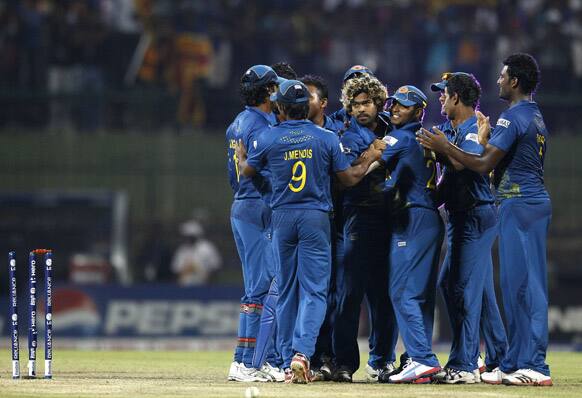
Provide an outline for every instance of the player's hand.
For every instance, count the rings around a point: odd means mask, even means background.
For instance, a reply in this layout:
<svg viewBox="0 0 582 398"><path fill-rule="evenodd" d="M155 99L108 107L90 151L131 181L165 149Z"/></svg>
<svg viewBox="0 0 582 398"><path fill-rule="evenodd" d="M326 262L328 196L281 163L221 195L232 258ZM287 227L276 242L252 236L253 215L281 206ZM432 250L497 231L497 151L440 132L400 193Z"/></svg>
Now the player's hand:
<svg viewBox="0 0 582 398"><path fill-rule="evenodd" d="M421 132L417 134L416 140L424 147L435 152L440 153L445 153L449 142L446 136L442 131L435 127L433 127L434 133L429 131L424 128L421 128Z"/></svg>
<svg viewBox="0 0 582 398"><path fill-rule="evenodd" d="M384 151L387 145L385 141L377 139L376 138L372 144L375 149L382 151Z"/></svg>
<svg viewBox="0 0 582 398"><path fill-rule="evenodd" d="M241 162L245 161L247 158L247 151L241 139L239 139L235 147L235 152L238 160Z"/></svg>
<svg viewBox="0 0 582 398"><path fill-rule="evenodd" d="M480 145L486 146L488 142L491 130L490 121L489 116L485 117L485 115L479 111L476 111L478 130L478 140Z"/></svg>
<svg viewBox="0 0 582 398"><path fill-rule="evenodd" d="M361 158L364 159L372 159L372 161L375 161L380 159L382 155L383 151L383 149L376 149L373 142L373 144L371 144L367 150L362 153Z"/></svg>

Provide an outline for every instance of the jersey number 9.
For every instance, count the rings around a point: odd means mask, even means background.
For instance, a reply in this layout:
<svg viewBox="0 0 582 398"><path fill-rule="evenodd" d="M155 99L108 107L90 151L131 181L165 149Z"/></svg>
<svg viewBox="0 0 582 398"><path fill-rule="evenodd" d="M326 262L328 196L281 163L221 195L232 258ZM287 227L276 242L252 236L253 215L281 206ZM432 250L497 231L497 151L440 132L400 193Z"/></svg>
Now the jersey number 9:
<svg viewBox="0 0 582 398"><path fill-rule="evenodd" d="M306 166L303 161L297 161L292 168L292 174L291 181L288 185L292 192L300 192L305 186L307 174ZM298 182L298 185L294 184ZM300 171L298 170L300 167Z"/></svg>

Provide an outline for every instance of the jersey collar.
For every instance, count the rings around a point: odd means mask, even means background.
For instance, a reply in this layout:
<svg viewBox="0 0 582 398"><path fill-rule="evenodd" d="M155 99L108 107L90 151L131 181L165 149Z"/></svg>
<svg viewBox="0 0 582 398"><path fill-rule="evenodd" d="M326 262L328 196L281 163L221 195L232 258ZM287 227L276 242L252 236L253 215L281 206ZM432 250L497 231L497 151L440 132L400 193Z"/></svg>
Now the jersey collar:
<svg viewBox="0 0 582 398"><path fill-rule="evenodd" d="M302 120L287 120L280 123L279 122L279 126L284 126L282 125L291 126L296 126L306 124L313 124L310 120L304 119L300 119Z"/></svg>
<svg viewBox="0 0 582 398"><path fill-rule="evenodd" d="M471 126L477 123L477 117L474 115L473 115L462 123L456 128L456 131L463 131L467 129Z"/></svg>

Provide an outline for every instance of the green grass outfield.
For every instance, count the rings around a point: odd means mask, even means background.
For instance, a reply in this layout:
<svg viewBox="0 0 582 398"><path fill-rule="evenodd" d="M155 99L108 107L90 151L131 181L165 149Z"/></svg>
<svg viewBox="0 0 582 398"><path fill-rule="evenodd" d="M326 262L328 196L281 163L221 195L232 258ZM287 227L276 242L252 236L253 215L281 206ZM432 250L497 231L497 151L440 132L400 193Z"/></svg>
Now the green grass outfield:
<svg viewBox="0 0 582 398"><path fill-rule="evenodd" d="M231 352L209 352L123 351L119 352L103 351L54 351L54 380L11 380L9 352L4 349L4 367L0 373L0 397L144 397L243 397L247 384L226 382L226 374L231 358ZM582 397L582 353L553 352L548 355L555 387L521 387L491 386L483 384L450 386L438 385L396 385L356 383L351 384L315 383L308 385L286 385L282 383L252 384L258 387L262 398L271 397L315 398L322 397L449 397ZM364 375L360 372L355 375L356 382L362 380ZM21 360L21 372L25 372L26 360ZM43 362L39 361L40 373L43 369Z"/></svg>

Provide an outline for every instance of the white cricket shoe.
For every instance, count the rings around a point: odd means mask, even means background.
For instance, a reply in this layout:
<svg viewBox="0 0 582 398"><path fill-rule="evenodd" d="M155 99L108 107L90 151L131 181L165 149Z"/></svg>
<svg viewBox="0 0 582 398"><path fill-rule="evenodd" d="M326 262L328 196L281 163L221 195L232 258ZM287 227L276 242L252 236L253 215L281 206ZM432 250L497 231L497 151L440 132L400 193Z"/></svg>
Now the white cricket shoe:
<svg viewBox="0 0 582 398"><path fill-rule="evenodd" d="M368 363L365 368L365 378L367 382L379 382L379 375L383 373L388 375L392 373L396 369L394 363L388 362L384 367L380 369L376 369L371 366Z"/></svg>
<svg viewBox="0 0 582 398"><path fill-rule="evenodd" d="M235 381L237 377L239 372L239 368L241 364L235 361L233 361L230 366L227 378L228 381Z"/></svg>
<svg viewBox="0 0 582 398"><path fill-rule="evenodd" d="M474 370L473 373L475 381L475 383L481 383L481 373L479 369L480 368L478 368Z"/></svg>
<svg viewBox="0 0 582 398"><path fill-rule="evenodd" d="M520 369L515 372L508 374L503 378L502 383L506 385L525 386L551 386L553 385L551 377L531 369Z"/></svg>
<svg viewBox="0 0 582 398"><path fill-rule="evenodd" d="M368 382L377 382L378 380L378 376L380 372L380 370L374 368L368 364L366 364L365 371L365 380Z"/></svg>
<svg viewBox="0 0 582 398"><path fill-rule="evenodd" d="M274 382L284 382L285 380L285 373L282 369L273 366L268 363L265 363L261 369L261 372L266 375Z"/></svg>
<svg viewBox="0 0 582 398"><path fill-rule="evenodd" d="M424 365L409 358L408 359L401 372L389 377L389 381L392 383L400 383L423 384L430 383L432 376L438 373L442 369L439 367L433 367Z"/></svg>
<svg viewBox="0 0 582 398"><path fill-rule="evenodd" d="M260 371L254 368L247 368L244 364L240 363L238 370L238 375L232 380L240 382L270 382L271 378L267 375Z"/></svg>
<svg viewBox="0 0 582 398"><path fill-rule="evenodd" d="M491 372L485 372L481 374L481 379L484 383L498 385L498 384L502 384L503 380L507 375L499 369L499 367L494 368Z"/></svg>
<svg viewBox="0 0 582 398"><path fill-rule="evenodd" d="M441 368L441 370L432 376L432 380L438 383L442 383L447 374L447 368Z"/></svg>
<svg viewBox="0 0 582 398"><path fill-rule="evenodd" d="M445 368L444 376L440 371L434 379L446 384L475 384L475 377L473 372L464 371L450 368Z"/></svg>

